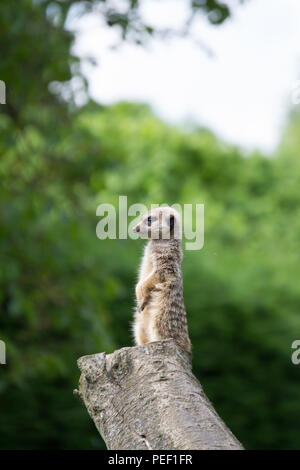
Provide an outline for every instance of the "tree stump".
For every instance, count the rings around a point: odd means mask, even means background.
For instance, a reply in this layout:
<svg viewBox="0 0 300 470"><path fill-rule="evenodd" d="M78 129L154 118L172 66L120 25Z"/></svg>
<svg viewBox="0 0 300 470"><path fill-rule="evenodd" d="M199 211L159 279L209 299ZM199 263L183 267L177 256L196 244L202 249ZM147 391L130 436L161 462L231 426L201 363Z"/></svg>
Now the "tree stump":
<svg viewBox="0 0 300 470"><path fill-rule="evenodd" d="M223 449L242 450L242 446L223 422L204 393L200 384L192 373L190 354L180 349L171 339L134 347L126 347L108 355L101 353L82 357L77 361L81 372L79 390L75 391L82 399L98 430L106 443L108 449L121 450L186 450Z"/></svg>

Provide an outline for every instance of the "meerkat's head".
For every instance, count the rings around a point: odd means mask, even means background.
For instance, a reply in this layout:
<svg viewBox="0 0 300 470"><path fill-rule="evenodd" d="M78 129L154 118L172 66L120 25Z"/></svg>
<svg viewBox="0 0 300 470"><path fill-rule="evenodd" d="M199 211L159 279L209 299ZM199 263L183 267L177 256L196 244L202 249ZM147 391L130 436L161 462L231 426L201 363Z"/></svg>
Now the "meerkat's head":
<svg viewBox="0 0 300 470"><path fill-rule="evenodd" d="M179 213L174 209L168 206L163 206L151 210L147 212L142 216L142 220L133 228L133 231L138 233L143 238L150 238L156 240L181 239L181 218Z"/></svg>

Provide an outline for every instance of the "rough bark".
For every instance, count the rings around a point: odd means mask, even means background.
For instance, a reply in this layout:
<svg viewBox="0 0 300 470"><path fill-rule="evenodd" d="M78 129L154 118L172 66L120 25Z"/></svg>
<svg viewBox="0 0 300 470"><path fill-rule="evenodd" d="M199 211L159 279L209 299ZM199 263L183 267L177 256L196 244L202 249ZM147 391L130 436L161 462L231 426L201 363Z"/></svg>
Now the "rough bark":
<svg viewBox="0 0 300 470"><path fill-rule="evenodd" d="M108 355L104 353L81 357L78 362L81 373L79 389L75 391L83 401L98 430L106 443L108 449L143 450L178 450L231 449L235 450L242 449L241 445L222 421L205 395L200 384L191 372L191 363L189 354L177 347L172 339L148 344L144 346L123 348Z"/></svg>

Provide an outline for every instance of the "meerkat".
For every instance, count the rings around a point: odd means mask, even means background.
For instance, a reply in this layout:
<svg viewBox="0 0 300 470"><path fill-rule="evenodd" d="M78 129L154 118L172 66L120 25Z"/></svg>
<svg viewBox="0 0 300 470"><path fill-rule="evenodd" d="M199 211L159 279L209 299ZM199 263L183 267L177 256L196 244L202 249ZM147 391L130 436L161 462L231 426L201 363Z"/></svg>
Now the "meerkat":
<svg viewBox="0 0 300 470"><path fill-rule="evenodd" d="M137 306L134 317L133 330L136 345L140 345L150 342L173 338L177 345L187 351L191 351L191 343L189 338L186 315L183 297L183 288L181 266L183 255L181 244L181 219L179 213L169 206L164 206L153 209L142 216L142 220L132 229L142 237L150 239L145 248L139 271L138 281L136 287Z"/></svg>

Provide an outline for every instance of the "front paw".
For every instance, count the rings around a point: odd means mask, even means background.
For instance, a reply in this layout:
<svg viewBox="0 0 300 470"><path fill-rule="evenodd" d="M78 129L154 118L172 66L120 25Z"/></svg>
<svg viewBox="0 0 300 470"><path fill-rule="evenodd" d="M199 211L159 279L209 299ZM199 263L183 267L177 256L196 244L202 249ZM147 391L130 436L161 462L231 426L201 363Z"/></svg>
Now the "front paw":
<svg viewBox="0 0 300 470"><path fill-rule="evenodd" d="M144 289L142 284L138 283L136 287L136 295L138 303L141 304L146 294L145 289Z"/></svg>
<svg viewBox="0 0 300 470"><path fill-rule="evenodd" d="M148 302L147 298L146 300L143 301L143 302L139 307L140 312L142 312L145 308Z"/></svg>
<svg viewBox="0 0 300 470"><path fill-rule="evenodd" d="M139 311L142 312L145 308L148 302L148 298L144 297L139 297L141 298L137 299L137 303Z"/></svg>
<svg viewBox="0 0 300 470"><path fill-rule="evenodd" d="M140 311L143 311L147 303L147 296L148 298L147 292L142 283L136 285L136 295L138 307Z"/></svg>

